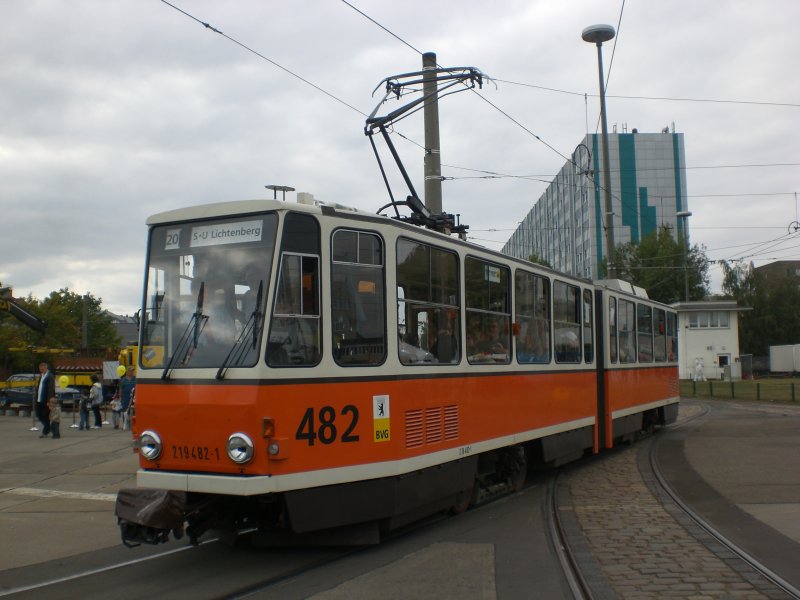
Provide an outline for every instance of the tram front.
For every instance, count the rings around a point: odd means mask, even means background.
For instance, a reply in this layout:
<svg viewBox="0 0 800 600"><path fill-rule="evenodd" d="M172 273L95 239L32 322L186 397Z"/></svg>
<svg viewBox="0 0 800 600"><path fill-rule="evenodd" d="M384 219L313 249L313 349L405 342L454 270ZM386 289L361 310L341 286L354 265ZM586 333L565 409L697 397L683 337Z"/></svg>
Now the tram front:
<svg viewBox="0 0 800 600"><path fill-rule="evenodd" d="M140 462L136 488L119 491L116 510L125 544L165 541L170 530L180 537L187 515L216 495L210 489L199 495L189 482L190 477L263 474L267 457L254 451L267 425L257 413L259 362L278 230L279 214L266 200L201 206L151 216L143 303L133 435ZM235 484L219 494L242 494ZM189 532L194 538L203 531Z"/></svg>

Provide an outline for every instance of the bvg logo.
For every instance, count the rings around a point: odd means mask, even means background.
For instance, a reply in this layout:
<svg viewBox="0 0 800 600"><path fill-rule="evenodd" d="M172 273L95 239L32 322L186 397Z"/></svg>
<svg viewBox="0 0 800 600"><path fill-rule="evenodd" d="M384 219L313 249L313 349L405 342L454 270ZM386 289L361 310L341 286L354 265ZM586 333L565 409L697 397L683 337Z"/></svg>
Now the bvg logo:
<svg viewBox="0 0 800 600"><path fill-rule="evenodd" d="M373 420L374 436L373 438L375 442L383 442L390 441L391 437L390 428L390 400L388 395L381 395L377 396L373 396Z"/></svg>

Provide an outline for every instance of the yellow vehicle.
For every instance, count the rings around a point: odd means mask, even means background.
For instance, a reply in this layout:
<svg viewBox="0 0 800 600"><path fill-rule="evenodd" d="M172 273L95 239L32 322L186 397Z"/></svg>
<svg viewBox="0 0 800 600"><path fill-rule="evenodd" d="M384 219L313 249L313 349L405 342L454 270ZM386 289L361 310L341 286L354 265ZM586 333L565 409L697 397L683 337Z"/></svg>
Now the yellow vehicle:
<svg viewBox="0 0 800 600"><path fill-rule="evenodd" d="M131 367L135 368L138 363L138 358L139 350L138 345L130 344L122 349L119 354L118 359L120 366L125 367L126 371Z"/></svg>

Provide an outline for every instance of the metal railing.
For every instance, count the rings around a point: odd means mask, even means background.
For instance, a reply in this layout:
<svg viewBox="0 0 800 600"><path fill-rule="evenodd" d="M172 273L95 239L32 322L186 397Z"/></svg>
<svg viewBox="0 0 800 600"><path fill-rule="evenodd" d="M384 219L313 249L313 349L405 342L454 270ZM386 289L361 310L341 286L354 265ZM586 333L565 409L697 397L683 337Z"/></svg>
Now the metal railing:
<svg viewBox="0 0 800 600"><path fill-rule="evenodd" d="M798 402L798 382L793 380L754 380L726 381L718 380L698 381L682 380L680 384L681 395L689 397L700 397L737 399L761 401L773 401Z"/></svg>

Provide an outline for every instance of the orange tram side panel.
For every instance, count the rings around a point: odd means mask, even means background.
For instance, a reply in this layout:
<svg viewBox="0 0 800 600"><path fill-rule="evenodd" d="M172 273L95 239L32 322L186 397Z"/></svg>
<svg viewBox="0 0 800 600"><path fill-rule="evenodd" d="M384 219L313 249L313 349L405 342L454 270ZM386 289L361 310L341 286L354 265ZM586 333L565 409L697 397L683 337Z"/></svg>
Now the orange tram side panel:
<svg viewBox="0 0 800 600"><path fill-rule="evenodd" d="M424 378L281 384L195 384L139 382L134 433L155 429L164 443L163 453L155 463L139 457L143 469L250 475L278 475L399 460L456 448L465 455L498 446L519 443L564 430L597 423L597 391L594 371ZM226 440L233 432L245 432L256 444L254 460L242 468L226 458ZM281 451L270 456L267 449L270 443L277 442Z"/></svg>
<svg viewBox="0 0 800 600"><path fill-rule="evenodd" d="M666 402L677 401L679 394L677 365L664 365L651 367L624 369L613 369L605 371L604 388L607 408L604 415L606 431L611 433L606 438L605 448L612 448L615 435L613 422L615 415L635 413L642 407L654 406Z"/></svg>

